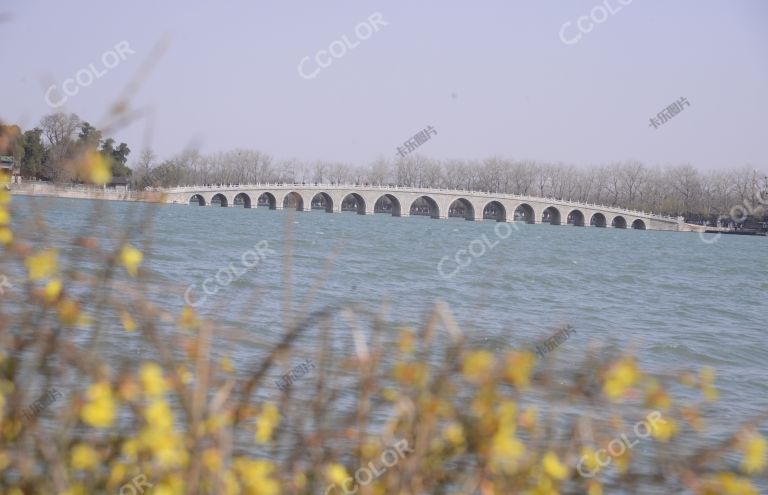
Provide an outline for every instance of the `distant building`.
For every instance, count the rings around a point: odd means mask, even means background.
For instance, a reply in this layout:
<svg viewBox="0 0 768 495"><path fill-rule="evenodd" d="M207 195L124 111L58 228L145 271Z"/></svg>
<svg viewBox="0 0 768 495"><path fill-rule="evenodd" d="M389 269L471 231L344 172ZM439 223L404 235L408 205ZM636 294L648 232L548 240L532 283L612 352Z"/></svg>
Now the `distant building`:
<svg viewBox="0 0 768 495"><path fill-rule="evenodd" d="M12 156L0 155L0 169L9 173L12 173L14 169L14 160Z"/></svg>
<svg viewBox="0 0 768 495"><path fill-rule="evenodd" d="M127 192L129 188L129 178L125 177L113 177L111 181L107 186L109 188L113 188L118 191L123 192Z"/></svg>

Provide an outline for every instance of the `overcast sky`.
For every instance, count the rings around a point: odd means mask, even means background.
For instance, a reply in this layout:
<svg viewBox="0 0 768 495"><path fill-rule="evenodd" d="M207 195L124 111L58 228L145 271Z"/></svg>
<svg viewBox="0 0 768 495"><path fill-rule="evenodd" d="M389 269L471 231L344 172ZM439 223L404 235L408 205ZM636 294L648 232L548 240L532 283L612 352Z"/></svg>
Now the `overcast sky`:
<svg viewBox="0 0 768 495"><path fill-rule="evenodd" d="M494 155L581 164L637 159L650 164L687 163L709 170L749 164L765 170L768 159L768 0L578 0L369 2L365 1L293 2L234 1L204 2L0 0L0 120L32 129L47 112L66 111L98 125L109 107L135 78L157 44L167 37L167 48L131 100L131 109L147 109L146 116L115 132L115 139L129 143L135 159L141 147L149 145L164 159L188 146L199 146L204 153L241 147L263 150L279 159L328 160L365 164L379 157L395 158L398 146L429 124L438 132L418 152L436 158L482 158ZM652 128L650 119L684 96L690 104L664 124ZM90 63L101 76L89 84L68 83L69 97L60 88L69 77L88 83ZM104 55L124 40L129 48L114 68L114 55Z"/></svg>

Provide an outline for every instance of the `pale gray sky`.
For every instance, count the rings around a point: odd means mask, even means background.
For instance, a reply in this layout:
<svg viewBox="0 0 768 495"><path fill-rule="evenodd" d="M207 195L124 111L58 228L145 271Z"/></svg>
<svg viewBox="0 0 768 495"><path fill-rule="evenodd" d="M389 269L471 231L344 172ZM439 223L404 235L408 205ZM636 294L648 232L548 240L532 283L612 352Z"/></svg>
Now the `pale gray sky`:
<svg viewBox="0 0 768 495"><path fill-rule="evenodd" d="M134 97L131 107L151 109L151 116L118 131L114 137L130 144L134 159L143 145L149 144L164 158L194 143L206 153L240 147L260 149L278 158L337 160L361 165L379 157L395 158L398 145L429 124L439 133L419 148L419 153L437 158L483 158L491 155L585 164L637 158L650 164L687 162L706 170L748 164L764 169L768 163L768 2L764 0L573 0L384 2L380 1L188 2L135 1L124 3L85 1L0 0L0 36L1 84L0 119L31 129L44 114L63 109L97 124L165 35L169 46ZM67 86L72 95L56 110L46 103L46 89L56 86L49 99L58 104L63 82L91 64L102 76L89 85ZM333 45L338 58L320 54L321 63L333 62L309 80L299 76L299 63L307 56L303 70L310 75L319 68L315 55L345 35L354 49ZM649 119L683 96L691 105L656 130L649 125ZM123 40L134 53L107 70L101 56ZM377 12L383 20L369 38L360 41L355 27ZM357 28L364 38L369 33L365 26Z"/></svg>

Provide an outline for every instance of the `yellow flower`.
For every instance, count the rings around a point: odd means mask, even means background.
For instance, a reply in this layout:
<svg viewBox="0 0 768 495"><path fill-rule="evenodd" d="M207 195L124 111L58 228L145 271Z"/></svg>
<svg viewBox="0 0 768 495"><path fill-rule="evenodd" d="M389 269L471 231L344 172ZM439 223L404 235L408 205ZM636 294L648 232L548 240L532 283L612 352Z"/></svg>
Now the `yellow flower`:
<svg viewBox="0 0 768 495"><path fill-rule="evenodd" d="M192 329L198 326L200 322L198 318L194 309L189 306L185 306L182 310L179 319L179 324L181 328L188 329Z"/></svg>
<svg viewBox="0 0 768 495"><path fill-rule="evenodd" d="M519 423L521 427L526 428L530 430L534 430L537 426L538 414L536 406L531 406L524 411L519 417Z"/></svg>
<svg viewBox="0 0 768 495"><path fill-rule="evenodd" d="M76 444L73 448L70 454L72 467L76 470L90 470L94 469L99 465L100 459L98 453L91 446L84 444Z"/></svg>
<svg viewBox="0 0 768 495"><path fill-rule="evenodd" d="M702 392L706 400L713 402L717 400L718 396L718 392L715 386L715 370L710 367L704 367L700 373L700 381L702 389Z"/></svg>
<svg viewBox="0 0 768 495"><path fill-rule="evenodd" d="M399 342L399 348L400 352L404 354L408 354L412 353L415 349L415 343L416 339L413 330L409 328L406 328L401 330Z"/></svg>
<svg viewBox="0 0 768 495"><path fill-rule="evenodd" d="M109 161L103 154L95 150L89 150L86 154L82 163L81 167L86 179L90 182L97 185L103 185L108 183L112 180L111 167Z"/></svg>
<svg viewBox="0 0 768 495"><path fill-rule="evenodd" d="M127 332L131 332L135 331L137 326L135 321L128 311L121 311L121 322L124 328Z"/></svg>
<svg viewBox="0 0 768 495"><path fill-rule="evenodd" d="M465 377L471 381L484 381L490 379L495 365L495 359L494 354L488 351L481 350L479 351L473 351L466 355L463 362L463 373Z"/></svg>
<svg viewBox="0 0 768 495"><path fill-rule="evenodd" d="M29 279L33 281L39 280L50 277L56 274L57 270L58 252L54 249L48 249L30 256L26 258L25 263L28 271Z"/></svg>
<svg viewBox="0 0 768 495"><path fill-rule="evenodd" d="M70 299L63 299L58 303L57 308L60 321L66 325L73 325L77 323L80 315L80 306L77 301Z"/></svg>
<svg viewBox="0 0 768 495"><path fill-rule="evenodd" d="M607 372L603 390L606 396L612 399L616 399L622 397L631 386L639 379L640 375L639 370L633 358L624 358L611 366Z"/></svg>
<svg viewBox="0 0 768 495"><path fill-rule="evenodd" d="M11 229L7 227L0 227L0 244L6 245L10 244L13 240L13 233Z"/></svg>
<svg viewBox="0 0 768 495"><path fill-rule="evenodd" d="M550 451L543 456L542 464L546 473L551 477L558 480L564 480L568 474L569 470L567 466L560 462L557 456L554 452Z"/></svg>
<svg viewBox="0 0 768 495"><path fill-rule="evenodd" d="M223 467L223 462L220 451L214 448L209 448L204 450L202 454L202 464L210 471L214 473L218 473Z"/></svg>
<svg viewBox="0 0 768 495"><path fill-rule="evenodd" d="M116 407L111 388L109 383L105 381L100 381L90 386L87 392L87 402L83 407L80 414L81 418L85 423L97 428L105 428L111 426L114 421L116 413Z"/></svg>
<svg viewBox="0 0 768 495"><path fill-rule="evenodd" d="M271 439L274 430L280 421L280 414L276 406L270 402L264 404L261 414L256 418L256 441L260 443L268 443Z"/></svg>
<svg viewBox="0 0 768 495"><path fill-rule="evenodd" d="M748 479L738 477L731 473L720 473L714 478L706 481L704 487L704 493L708 495L710 494L725 495L758 495L758 491L754 487Z"/></svg>
<svg viewBox="0 0 768 495"><path fill-rule="evenodd" d="M672 402L671 399L667 393L660 385L658 381L654 378L648 380L645 386L646 392L646 404L649 408L666 410L670 407Z"/></svg>
<svg viewBox="0 0 768 495"><path fill-rule="evenodd" d="M68 488L61 492L61 495L87 495L86 489L81 482L75 481L70 484Z"/></svg>
<svg viewBox="0 0 768 495"><path fill-rule="evenodd" d="M530 352L518 351L512 351L507 355L506 362L506 378L513 383L518 390L526 390L530 384L531 375L536 362L536 356Z"/></svg>
<svg viewBox="0 0 768 495"><path fill-rule="evenodd" d="M62 283L60 279L51 279L46 285L44 290L44 294L46 301L50 303L56 301L61 293L62 289Z"/></svg>
<svg viewBox="0 0 768 495"><path fill-rule="evenodd" d="M143 255L141 251L130 245L126 245L121 249L120 257L123 264L129 274L135 277L138 273L138 267L141 263L143 259Z"/></svg>
<svg viewBox="0 0 768 495"><path fill-rule="evenodd" d="M170 430L173 426L173 416L169 405L164 400L153 400L146 409L145 414L146 421L151 428L158 430Z"/></svg>
<svg viewBox="0 0 768 495"><path fill-rule="evenodd" d="M140 379L146 395L153 397L160 396L166 392L167 387L162 368L157 363L143 363L139 372Z"/></svg>
<svg viewBox="0 0 768 495"><path fill-rule="evenodd" d="M457 423L450 423L443 431L443 437L456 447L461 446L464 442L464 430L461 424Z"/></svg>
<svg viewBox="0 0 768 495"><path fill-rule="evenodd" d="M8 225L10 222L11 218L10 214L7 209L0 207L0 225Z"/></svg>
<svg viewBox="0 0 768 495"><path fill-rule="evenodd" d="M221 368L224 372L229 373L233 373L234 371L234 366L230 358L226 356L221 358L220 363Z"/></svg>
<svg viewBox="0 0 768 495"><path fill-rule="evenodd" d="M677 424L672 418L665 418L667 419L654 421L652 420L647 422L651 427L651 433L654 438L662 442L666 442L677 433Z"/></svg>
<svg viewBox="0 0 768 495"><path fill-rule="evenodd" d="M280 485L272 476L275 468L272 462L265 460L254 460L242 458L237 458L234 462L234 467L240 476L246 489L244 493L251 495L278 495L280 492Z"/></svg>
<svg viewBox="0 0 768 495"><path fill-rule="evenodd" d="M4 206L10 204L11 202L12 197L9 191L5 189L0 189L0 205Z"/></svg>
<svg viewBox="0 0 768 495"><path fill-rule="evenodd" d="M744 454L744 458L742 462L742 467L744 471L750 474L760 473L764 468L766 461L766 439L757 432L753 432L742 441L742 446Z"/></svg>
<svg viewBox="0 0 768 495"><path fill-rule="evenodd" d="M344 466L340 464L335 463L328 466L326 470L326 476L327 480L335 484L340 485L349 477L346 470Z"/></svg>

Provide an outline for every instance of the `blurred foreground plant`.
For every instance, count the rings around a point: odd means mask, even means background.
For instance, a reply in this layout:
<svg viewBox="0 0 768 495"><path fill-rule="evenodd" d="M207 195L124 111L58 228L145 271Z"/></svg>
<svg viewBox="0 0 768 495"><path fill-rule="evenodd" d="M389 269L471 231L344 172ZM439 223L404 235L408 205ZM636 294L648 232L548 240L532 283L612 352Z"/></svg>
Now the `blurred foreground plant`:
<svg viewBox="0 0 768 495"><path fill-rule="evenodd" d="M420 329L390 327L382 318L363 331L350 307L329 307L293 317L280 342L267 349L256 363L235 363L228 357L216 359L211 344L217 327L187 306L179 313L156 306L144 296L147 262L141 248L124 241L108 249L97 238L78 236L71 240L79 258L95 263L96 270L62 265L61 248L11 231L10 194L0 189L0 241L4 245L0 267L26 275L0 303L0 489L7 494L153 493L158 494L418 494L431 493L482 494L633 493L655 489L660 493L753 494L765 468L766 440L758 431L760 417L745 423L718 439L708 438L704 412L717 395L713 371L650 376L632 356L586 357L581 367L566 373L524 351L495 352L470 346L444 305L438 304ZM277 391L270 383L276 367L288 360L300 336L309 334L316 344L311 361L317 365L308 395L293 394L298 384ZM153 351L152 359L109 359L104 339L120 331L139 334ZM329 328L336 317L342 317L350 328L355 351L339 363L331 360ZM103 165L85 152L83 170L97 183L106 179ZM57 400L29 414L30 404L46 390L56 390ZM700 400L685 402L674 398L676 390L700 390ZM382 336L398 335L396 348L381 345Z"/></svg>

